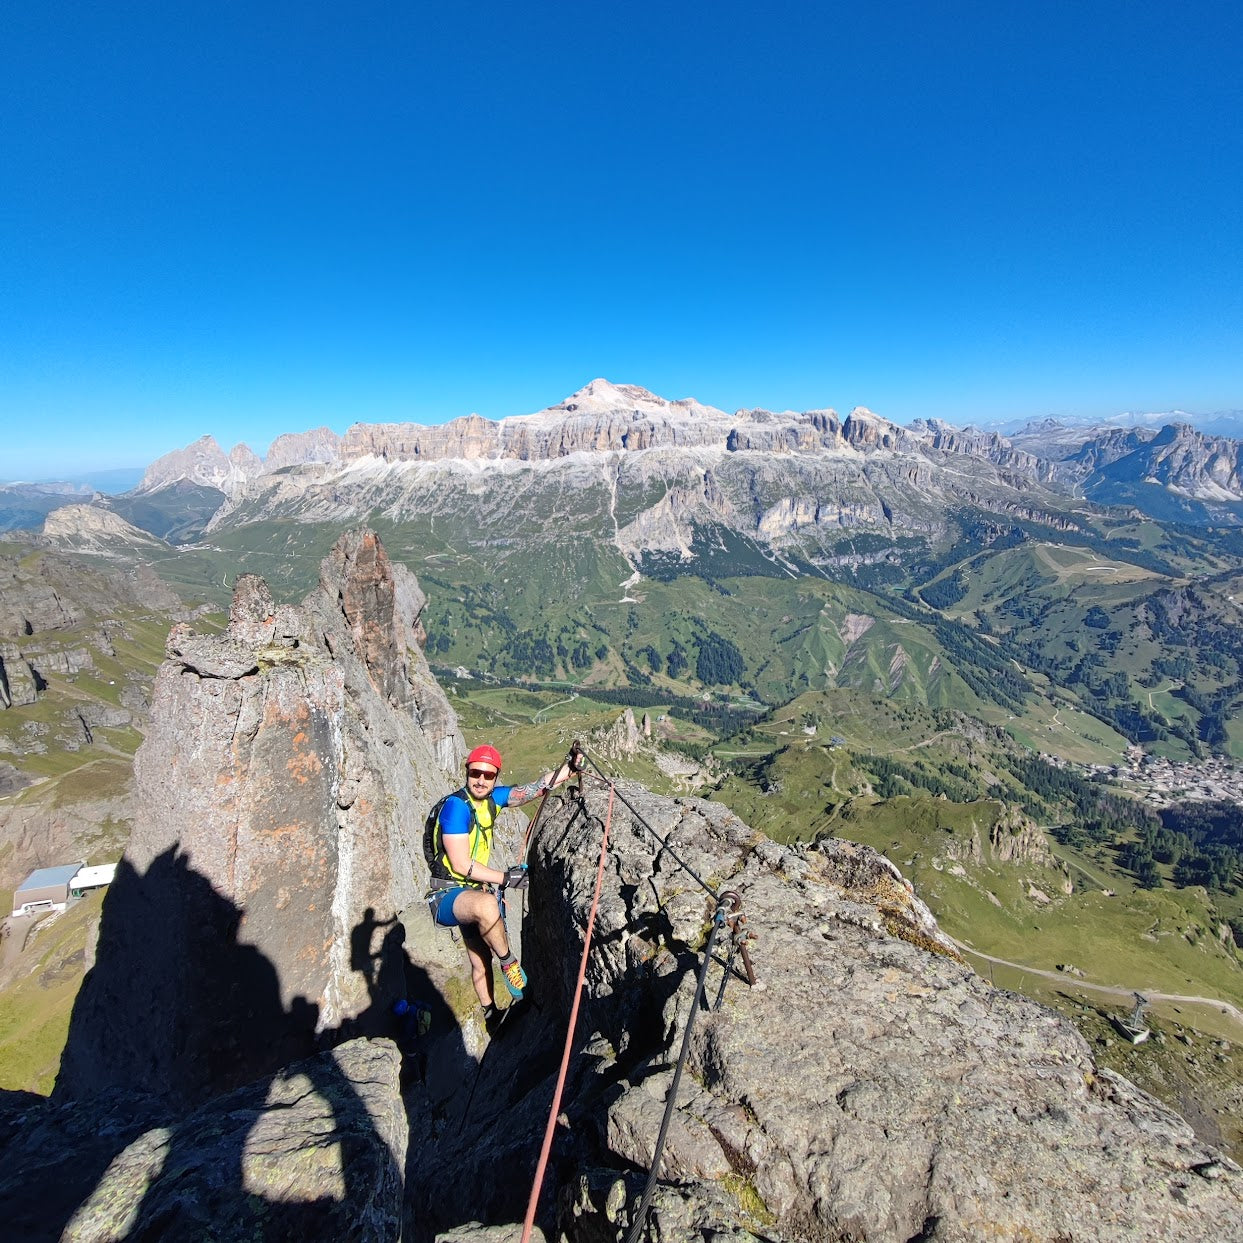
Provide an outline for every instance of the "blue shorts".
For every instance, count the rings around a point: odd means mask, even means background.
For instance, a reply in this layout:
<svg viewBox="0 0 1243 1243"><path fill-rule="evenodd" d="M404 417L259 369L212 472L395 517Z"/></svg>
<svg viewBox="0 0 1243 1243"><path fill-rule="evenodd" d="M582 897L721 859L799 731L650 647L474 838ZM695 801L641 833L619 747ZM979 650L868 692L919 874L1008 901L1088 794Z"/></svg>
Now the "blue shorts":
<svg viewBox="0 0 1243 1243"><path fill-rule="evenodd" d="M467 886L457 886L449 889L433 892L427 899L430 912L434 922L440 926L452 928L460 926L459 922L453 912L453 907L456 897L466 890Z"/></svg>

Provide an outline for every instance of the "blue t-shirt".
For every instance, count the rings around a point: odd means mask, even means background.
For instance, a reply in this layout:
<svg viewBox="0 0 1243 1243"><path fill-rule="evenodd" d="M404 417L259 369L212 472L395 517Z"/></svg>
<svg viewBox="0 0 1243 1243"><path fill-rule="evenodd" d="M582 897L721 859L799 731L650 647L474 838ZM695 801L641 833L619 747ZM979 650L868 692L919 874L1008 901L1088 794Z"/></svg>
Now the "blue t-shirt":
<svg viewBox="0 0 1243 1243"><path fill-rule="evenodd" d="M468 834L472 826L472 817L470 807L464 798L456 794L448 799L442 808L439 819L441 835ZM507 806L512 787L494 787L492 797L498 809Z"/></svg>

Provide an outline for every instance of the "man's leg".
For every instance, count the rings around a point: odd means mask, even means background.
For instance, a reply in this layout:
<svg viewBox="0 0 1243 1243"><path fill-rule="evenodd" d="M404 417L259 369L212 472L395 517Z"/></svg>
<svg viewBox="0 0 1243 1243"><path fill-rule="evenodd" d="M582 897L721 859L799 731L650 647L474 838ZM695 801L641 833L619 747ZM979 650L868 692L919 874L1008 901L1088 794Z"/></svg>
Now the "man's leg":
<svg viewBox="0 0 1243 1243"><path fill-rule="evenodd" d="M492 993L491 965L485 950L490 950L497 958L506 977L506 984L512 996L519 997L526 985L526 976L511 951L497 899L490 893L479 890L462 890L453 902L453 914L465 933L468 928L474 933L482 944L477 943L473 952L469 942L464 934L472 967L472 975L477 994L485 1007L491 1003ZM483 979L477 974L482 967Z"/></svg>
<svg viewBox="0 0 1243 1243"><path fill-rule="evenodd" d="M507 957L509 953L509 945L504 924L496 897L492 894L481 890L465 889L456 896L453 905L453 914L460 925L472 925L480 938L498 958Z"/></svg>
<svg viewBox="0 0 1243 1243"><path fill-rule="evenodd" d="M460 929L471 969L472 982L478 998L487 1014L495 1004L491 963L492 957L488 948L475 931L474 925L462 924Z"/></svg>
<svg viewBox="0 0 1243 1243"><path fill-rule="evenodd" d="M458 894L453 904L453 915L458 921L471 968L473 985L481 1003L485 1009L495 1004L490 951L499 958L509 957L509 945L498 902L492 894L479 890L467 889Z"/></svg>

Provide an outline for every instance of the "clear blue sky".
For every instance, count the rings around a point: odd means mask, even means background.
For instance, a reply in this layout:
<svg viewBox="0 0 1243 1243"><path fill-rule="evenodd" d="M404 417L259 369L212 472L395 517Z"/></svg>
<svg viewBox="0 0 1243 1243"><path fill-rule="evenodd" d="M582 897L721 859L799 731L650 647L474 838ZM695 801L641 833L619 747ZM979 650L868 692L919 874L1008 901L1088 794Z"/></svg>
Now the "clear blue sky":
<svg viewBox="0 0 1243 1243"><path fill-rule="evenodd" d="M1243 408L1243 5L1137 0L892 0L891 4L638 0L625 4L268 3L39 0L2 6L0 32L0 479L145 463L206 433L262 451L279 432L368 421L440 422L475 410L491 418L543 408L598 375L732 409L865 405L900 422L926 414L961 422L1056 414Z"/></svg>

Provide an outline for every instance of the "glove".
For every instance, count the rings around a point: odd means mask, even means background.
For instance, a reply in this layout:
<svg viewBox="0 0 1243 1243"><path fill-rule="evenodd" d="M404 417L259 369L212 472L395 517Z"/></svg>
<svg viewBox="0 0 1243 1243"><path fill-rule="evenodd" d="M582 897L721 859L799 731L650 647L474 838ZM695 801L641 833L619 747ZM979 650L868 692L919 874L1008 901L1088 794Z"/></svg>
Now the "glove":
<svg viewBox="0 0 1243 1243"><path fill-rule="evenodd" d="M523 865L514 865L506 869L501 888L526 889L529 883L527 868Z"/></svg>

